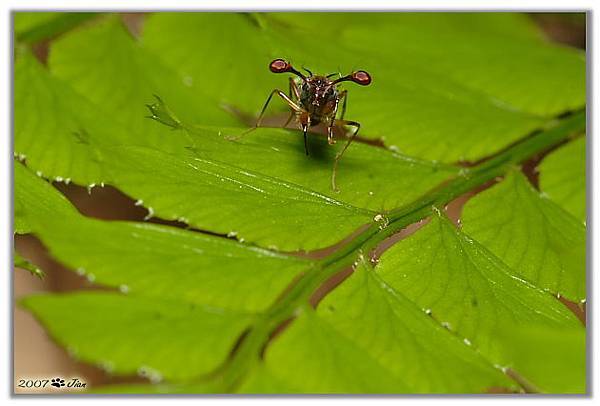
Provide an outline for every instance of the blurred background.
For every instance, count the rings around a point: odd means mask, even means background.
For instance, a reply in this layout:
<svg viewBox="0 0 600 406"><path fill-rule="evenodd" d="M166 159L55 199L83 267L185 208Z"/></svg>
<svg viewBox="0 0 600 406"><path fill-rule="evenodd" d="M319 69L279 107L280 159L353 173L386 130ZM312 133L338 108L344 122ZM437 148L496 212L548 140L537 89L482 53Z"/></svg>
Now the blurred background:
<svg viewBox="0 0 600 406"><path fill-rule="evenodd" d="M70 357L67 351L55 344L31 315L15 305L14 310L14 390L18 393L41 393L40 389L25 389L17 386L19 379L48 379L59 377L66 379L76 377L90 386L109 383L142 382L146 379L137 376L125 377L114 377L99 367L77 362ZM45 272L45 276L42 280L21 269L16 269L13 275L15 303L20 298L34 293L51 291L58 292L86 289L102 289L56 262L50 257L44 247L34 236L15 236L15 248L20 254ZM89 189L57 182L55 186L62 191L81 212L89 216L103 219L143 221L147 213L145 209L135 206L134 201L115 189L108 186ZM535 22L550 40L582 49L586 48L586 15L582 13L532 13L528 15ZM133 33L138 32L143 25L145 14L125 13L120 16ZM42 60L46 59L50 41L42 41L33 45L36 56ZM450 208L456 219L467 197L452 203ZM149 221L179 226L179 224L154 218ZM573 304L572 308L583 321L585 315ZM45 392L54 393L53 388L49 387Z"/></svg>

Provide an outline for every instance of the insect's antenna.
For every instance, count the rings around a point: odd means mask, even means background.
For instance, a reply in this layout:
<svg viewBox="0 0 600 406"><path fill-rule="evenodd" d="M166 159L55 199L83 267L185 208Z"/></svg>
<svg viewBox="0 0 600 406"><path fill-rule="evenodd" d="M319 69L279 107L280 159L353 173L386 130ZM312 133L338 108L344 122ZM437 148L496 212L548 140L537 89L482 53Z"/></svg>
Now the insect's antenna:
<svg viewBox="0 0 600 406"><path fill-rule="evenodd" d="M296 70L290 65L290 70L289 72L294 74L301 78L302 80L306 80L306 76L301 73L300 72Z"/></svg>
<svg viewBox="0 0 600 406"><path fill-rule="evenodd" d="M370 74L365 71L360 70L354 72L350 74L339 78L331 83L335 84L346 81L351 81L360 85L365 86L369 85L372 80Z"/></svg>
<svg viewBox="0 0 600 406"><path fill-rule="evenodd" d="M306 76L305 76L294 68L291 64L283 59L275 59L270 63L269 68L271 72L276 73L292 73L296 75L302 79L302 80L306 80Z"/></svg>
<svg viewBox="0 0 600 406"><path fill-rule="evenodd" d="M302 69L306 71L307 73L308 71L309 76L312 77L313 75L313 74L310 70L303 66L302 65Z"/></svg>

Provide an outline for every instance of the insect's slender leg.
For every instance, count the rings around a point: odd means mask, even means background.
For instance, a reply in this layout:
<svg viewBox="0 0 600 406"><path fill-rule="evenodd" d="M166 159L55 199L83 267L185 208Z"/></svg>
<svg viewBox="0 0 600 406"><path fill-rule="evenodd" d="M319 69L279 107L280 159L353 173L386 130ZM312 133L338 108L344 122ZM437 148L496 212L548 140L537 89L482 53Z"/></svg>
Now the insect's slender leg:
<svg viewBox="0 0 600 406"><path fill-rule="evenodd" d="M254 129L258 128L262 122L267 107L273 96L276 94L288 104L292 110L298 112L302 111L301 107L296 104L292 99L279 89L274 89L269 96L263 107L258 119L255 125Z"/></svg>
<svg viewBox="0 0 600 406"><path fill-rule="evenodd" d="M327 136L328 144L331 145L335 144L335 141L333 131L335 126L334 122L336 121L334 120L332 120L330 124L327 128Z"/></svg>
<svg viewBox="0 0 600 406"><path fill-rule="evenodd" d="M289 86L290 98L291 98L296 101L300 100L300 91L296 82L293 78L289 77Z"/></svg>
<svg viewBox="0 0 600 406"><path fill-rule="evenodd" d="M305 151L307 156L309 155L308 148L307 132L309 127L310 127L310 117L307 112L303 112L299 117L300 124L302 128L303 132L304 139Z"/></svg>
<svg viewBox="0 0 600 406"><path fill-rule="evenodd" d="M336 182L337 169L339 160L341 159L346 150L357 135L360 129L360 123L354 121L346 120L335 120L335 124L343 129L344 126L351 126L355 127L355 131L353 133L349 138L347 142L342 149L342 150L337 153L335 157L334 164L331 181L332 189L337 192L339 192L339 189L337 189Z"/></svg>
<svg viewBox="0 0 600 406"><path fill-rule="evenodd" d="M295 112L293 111L291 111L289 116L285 123L284 123L282 127L285 128L286 128L291 121L295 114Z"/></svg>
<svg viewBox="0 0 600 406"><path fill-rule="evenodd" d="M333 136L333 129L335 126L335 117L337 114L338 105L340 104L340 99L338 98L335 102L335 107L334 107L329 120L329 124L327 126L327 142L330 146L331 145L335 144L335 139Z"/></svg>
<svg viewBox="0 0 600 406"><path fill-rule="evenodd" d="M273 95L277 94L281 99L288 104L291 109L295 112L303 112L302 108L293 101L285 93L278 89L274 89L270 94L265 103L254 127L252 127L240 135L236 137L228 137L229 140L238 140L247 134L255 130L259 127L264 117L264 114L273 96Z"/></svg>
<svg viewBox="0 0 600 406"><path fill-rule="evenodd" d="M343 99L342 110L340 118L341 119L343 120L346 112L347 102L347 90L345 90L341 92L339 96L339 100L342 100L343 97Z"/></svg>
<svg viewBox="0 0 600 406"><path fill-rule="evenodd" d="M344 90L340 94L336 100L336 102L332 112L330 116L329 124L327 128L327 136L328 144L331 145L335 144L336 142L333 131L335 126L335 122L340 100L343 98L345 99L348 91Z"/></svg>
<svg viewBox="0 0 600 406"><path fill-rule="evenodd" d="M304 141L305 148L305 152L307 156L309 155L308 151L308 147L307 134L308 127L307 125L303 125L302 127L303 131Z"/></svg>
<svg viewBox="0 0 600 406"><path fill-rule="evenodd" d="M297 84L294 79L290 77L289 80L289 95L290 99L297 103L300 98L300 92L298 88ZM296 113L293 109L288 118L283 126L283 128L287 127Z"/></svg>

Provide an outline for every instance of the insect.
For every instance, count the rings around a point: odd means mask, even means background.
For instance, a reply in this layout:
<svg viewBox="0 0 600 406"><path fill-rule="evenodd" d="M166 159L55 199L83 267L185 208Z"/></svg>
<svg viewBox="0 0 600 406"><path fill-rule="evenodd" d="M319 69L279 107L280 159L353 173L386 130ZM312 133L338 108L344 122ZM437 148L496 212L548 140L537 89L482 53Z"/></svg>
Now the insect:
<svg viewBox="0 0 600 406"><path fill-rule="evenodd" d="M344 119L347 105L347 90L339 90L338 85L343 82L350 81L363 86L369 85L372 80L370 74L362 70L355 71L345 76L335 73L324 76L314 75L310 70L302 68L308 73L308 77L295 69L290 63L283 59L274 59L269 66L270 71L274 73L293 73L297 78L289 77L289 95L278 89L274 89L267 99L257 120L255 125L250 131L260 127L266 110L274 95L279 96L291 109L290 115L282 127L286 127L294 117L303 132L306 155L309 155L307 136L308 129L321 123L327 127L327 140L330 145L335 144L334 128L341 128L346 135L344 127L349 126L354 127L354 131L349 137L343 148L336 154L332 173L331 184L333 190L338 191L335 180L339 161L348 147L358 134L360 127L359 122ZM340 119L336 118L340 102L342 102ZM340 76L333 81L332 76Z"/></svg>

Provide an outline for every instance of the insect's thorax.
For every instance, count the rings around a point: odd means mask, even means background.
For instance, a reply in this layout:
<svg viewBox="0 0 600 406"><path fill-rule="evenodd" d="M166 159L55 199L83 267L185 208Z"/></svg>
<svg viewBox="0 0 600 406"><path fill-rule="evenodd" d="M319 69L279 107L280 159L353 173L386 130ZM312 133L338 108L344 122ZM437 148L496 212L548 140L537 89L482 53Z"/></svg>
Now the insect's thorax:
<svg viewBox="0 0 600 406"><path fill-rule="evenodd" d="M315 125L322 121L326 121L332 118L335 113L335 109L338 101L338 93L335 85L333 85L329 79L323 76L314 76L306 79L301 88L300 103L304 109L308 112L311 120L311 125Z"/></svg>

